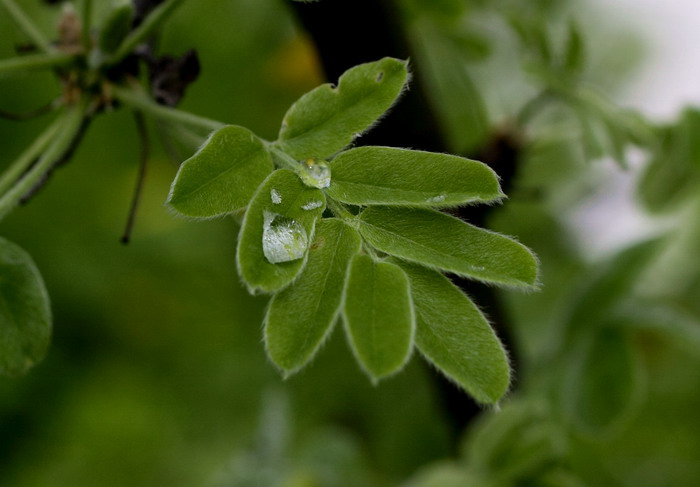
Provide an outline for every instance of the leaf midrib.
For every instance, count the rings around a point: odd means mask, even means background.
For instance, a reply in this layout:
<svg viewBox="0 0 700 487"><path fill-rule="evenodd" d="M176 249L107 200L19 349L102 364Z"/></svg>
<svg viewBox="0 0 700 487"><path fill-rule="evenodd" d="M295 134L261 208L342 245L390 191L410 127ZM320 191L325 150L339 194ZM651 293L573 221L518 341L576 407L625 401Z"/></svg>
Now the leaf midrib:
<svg viewBox="0 0 700 487"><path fill-rule="evenodd" d="M260 146L255 149L257 150L249 152L245 157L238 160L243 161L236 165L231 166L208 180L187 192L181 193L180 199L186 200L192 196L193 194L198 192L203 188L215 183L219 179L235 170L242 170L245 165L259 152L266 152L262 146ZM233 211L240 208L236 208L231 211ZM271 162L271 158L267 160Z"/></svg>
<svg viewBox="0 0 700 487"><path fill-rule="evenodd" d="M394 237L402 241L408 242L439 256L448 258L450 260L459 260L459 258L428 246L410 239L400 234L390 231L386 229L367 222L366 220L360 219L361 223ZM492 282L508 284L513 281L528 285L530 284L515 278L507 279L496 279L482 275L477 272L466 272L456 269L444 269L451 272L460 273L460 272L467 276ZM413 262L421 264L422 262L407 256L398 256ZM396 255L385 249L379 249L392 255ZM441 267L435 264L431 264L439 268Z"/></svg>

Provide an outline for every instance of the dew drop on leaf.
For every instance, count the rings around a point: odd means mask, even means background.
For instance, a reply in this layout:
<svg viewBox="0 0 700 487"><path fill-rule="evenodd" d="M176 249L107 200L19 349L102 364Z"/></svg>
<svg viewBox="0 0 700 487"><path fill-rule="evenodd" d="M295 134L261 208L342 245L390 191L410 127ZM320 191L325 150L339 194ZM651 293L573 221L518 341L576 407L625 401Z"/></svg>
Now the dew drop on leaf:
<svg viewBox="0 0 700 487"><path fill-rule="evenodd" d="M321 189L329 187L331 182L331 171L329 165L324 161L318 161L314 159L306 159L301 166L300 177L305 184L309 186Z"/></svg>
<svg viewBox="0 0 700 487"><path fill-rule="evenodd" d="M439 203L445 200L446 199L446 195L445 194L442 194L435 196L428 199L427 202L430 203Z"/></svg>
<svg viewBox="0 0 700 487"><path fill-rule="evenodd" d="M265 211L264 216L262 242L264 256L269 262L274 264L302 259L308 247L308 236L304 227L295 220Z"/></svg>
<svg viewBox="0 0 700 487"><path fill-rule="evenodd" d="M323 202L319 200L314 200L304 204L301 208L304 210L311 210L316 209L322 206Z"/></svg>
<svg viewBox="0 0 700 487"><path fill-rule="evenodd" d="M273 204L281 204L282 202L282 198L280 194L275 188L271 189L270 194L271 200Z"/></svg>

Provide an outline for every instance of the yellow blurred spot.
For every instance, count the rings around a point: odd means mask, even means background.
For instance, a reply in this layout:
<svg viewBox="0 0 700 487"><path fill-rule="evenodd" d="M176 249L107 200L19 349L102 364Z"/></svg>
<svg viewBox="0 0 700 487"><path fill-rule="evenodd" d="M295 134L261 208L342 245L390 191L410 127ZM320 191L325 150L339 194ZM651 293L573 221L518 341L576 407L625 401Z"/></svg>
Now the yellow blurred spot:
<svg viewBox="0 0 700 487"><path fill-rule="evenodd" d="M317 52L313 43L306 35L297 34L282 45L270 59L266 68L273 83L277 85L283 85L289 89L302 91L313 88L325 81L323 75Z"/></svg>

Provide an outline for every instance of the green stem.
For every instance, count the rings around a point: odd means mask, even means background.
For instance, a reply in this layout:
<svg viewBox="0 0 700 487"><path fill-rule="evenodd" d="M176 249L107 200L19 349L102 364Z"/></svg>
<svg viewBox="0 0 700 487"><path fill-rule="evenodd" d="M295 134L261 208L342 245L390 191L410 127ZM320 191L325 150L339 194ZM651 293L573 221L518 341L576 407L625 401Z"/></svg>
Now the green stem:
<svg viewBox="0 0 700 487"><path fill-rule="evenodd" d="M55 52L47 54L35 54L11 58L0 61L0 76L50 68L61 66L70 63L76 56L69 54Z"/></svg>
<svg viewBox="0 0 700 487"><path fill-rule="evenodd" d="M53 52L54 49L46 38L32 21L20 7L12 0L0 0L5 8L18 26L19 26L32 41L35 45L45 52Z"/></svg>
<svg viewBox="0 0 700 487"><path fill-rule="evenodd" d="M290 169L298 173L300 167L300 163L285 152L277 147L274 143L267 143L266 145L268 150L272 155L278 166Z"/></svg>
<svg viewBox="0 0 700 487"><path fill-rule="evenodd" d="M216 130L221 128L226 125L222 122L206 118L183 111L158 104L149 98L145 93L113 85L111 88L112 92L119 101L133 108L144 112L158 119L162 120L204 129L210 131Z"/></svg>
<svg viewBox="0 0 700 487"><path fill-rule="evenodd" d="M133 51L139 44L143 43L162 22L167 19L184 0L166 0L152 11L137 28L130 33L122 42L113 55L107 60L106 65L112 65L116 64L133 52Z"/></svg>
<svg viewBox="0 0 700 487"><path fill-rule="evenodd" d="M7 169L0 177L0 195L2 195L28 170L31 165L46 147L57 132L63 121L63 119L60 115L55 121L44 130L35 140Z"/></svg>
<svg viewBox="0 0 700 487"><path fill-rule="evenodd" d="M82 29L81 33L82 43L86 53L91 49L91 37L92 13L93 9L92 8L93 4L92 0L84 0L83 4L82 15Z"/></svg>
<svg viewBox="0 0 700 487"><path fill-rule="evenodd" d="M6 193L0 199L0 219L2 219L18 205L22 197L30 191L63 155L70 148L75 136L79 133L87 107L87 96L81 102L69 108L57 119L60 129L54 139L40 158L22 178Z"/></svg>
<svg viewBox="0 0 700 487"><path fill-rule="evenodd" d="M327 206L335 216L344 220L355 221L357 217L347 210L343 205L328 197L327 198Z"/></svg>

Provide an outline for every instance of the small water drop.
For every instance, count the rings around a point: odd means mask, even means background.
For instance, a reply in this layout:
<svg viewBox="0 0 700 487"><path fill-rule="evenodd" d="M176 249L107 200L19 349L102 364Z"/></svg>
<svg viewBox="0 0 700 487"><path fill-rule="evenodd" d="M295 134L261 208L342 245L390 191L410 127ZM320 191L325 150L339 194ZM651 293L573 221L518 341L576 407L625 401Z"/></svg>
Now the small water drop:
<svg viewBox="0 0 700 487"><path fill-rule="evenodd" d="M294 220L277 214L265 211L264 216L262 241L263 253L266 259L274 264L302 259L309 245L307 232L301 224Z"/></svg>
<svg viewBox="0 0 700 487"><path fill-rule="evenodd" d="M445 194L442 194L435 196L428 199L427 202L430 203L438 203L442 202L446 199L446 195Z"/></svg>
<svg viewBox="0 0 700 487"><path fill-rule="evenodd" d="M306 159L301 166L300 176L302 180L306 185L321 189L326 188L331 184L331 173L330 166L324 161L318 161L314 159Z"/></svg>
<svg viewBox="0 0 700 487"><path fill-rule="evenodd" d="M485 267L483 266L471 266L474 271L484 271L485 269Z"/></svg>
<svg viewBox="0 0 700 487"><path fill-rule="evenodd" d="M316 209L322 206L323 202L318 200L314 200L309 202L308 202L301 207L304 210L311 210Z"/></svg>
<svg viewBox="0 0 700 487"><path fill-rule="evenodd" d="M282 198L280 194L275 188L271 189L270 194L271 200L273 204L281 204L282 202Z"/></svg>

